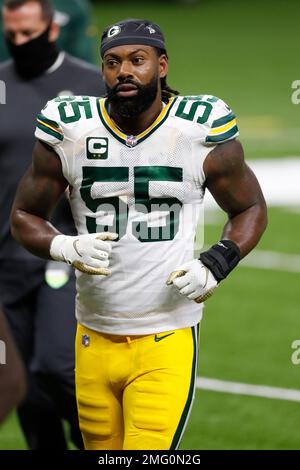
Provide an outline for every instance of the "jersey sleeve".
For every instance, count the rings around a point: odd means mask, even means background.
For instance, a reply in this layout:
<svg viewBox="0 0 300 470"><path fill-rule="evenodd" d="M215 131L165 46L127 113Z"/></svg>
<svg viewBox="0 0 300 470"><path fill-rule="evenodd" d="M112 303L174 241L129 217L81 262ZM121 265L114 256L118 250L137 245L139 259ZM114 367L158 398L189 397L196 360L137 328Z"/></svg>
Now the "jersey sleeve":
<svg viewBox="0 0 300 470"><path fill-rule="evenodd" d="M226 142L235 138L239 135L239 131L237 125L236 116L227 104L222 100L216 97L207 95L206 102L212 104L211 112L207 121L205 125L206 129L205 136L203 143L204 145L209 146L215 145Z"/></svg>
<svg viewBox="0 0 300 470"><path fill-rule="evenodd" d="M50 100L46 105L41 112L37 115L36 120L36 124L35 137L54 147L60 145L64 139L64 135L62 127L60 123L60 118L57 106L56 100Z"/></svg>

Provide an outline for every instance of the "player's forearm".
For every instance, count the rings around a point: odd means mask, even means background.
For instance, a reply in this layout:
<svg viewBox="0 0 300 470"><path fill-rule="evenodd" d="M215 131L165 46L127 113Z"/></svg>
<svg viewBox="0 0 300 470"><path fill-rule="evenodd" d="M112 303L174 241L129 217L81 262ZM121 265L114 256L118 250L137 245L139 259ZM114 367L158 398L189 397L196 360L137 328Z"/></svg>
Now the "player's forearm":
<svg viewBox="0 0 300 470"><path fill-rule="evenodd" d="M11 216L11 228L12 234L16 241L33 254L42 258L51 259L50 252L50 246L53 239L56 235L60 234L60 232L54 228L50 222L39 217L28 213L20 209L13 209Z"/></svg>
<svg viewBox="0 0 300 470"><path fill-rule="evenodd" d="M224 228L221 239L228 239L234 241L238 246L240 250L242 259L244 257L256 246L265 230L267 225L267 211L265 202L262 200L240 213L230 217Z"/></svg>
<svg viewBox="0 0 300 470"><path fill-rule="evenodd" d="M28 213L21 209L12 208L11 221L12 233L16 240L21 244L29 251L35 255L43 258L52 259L65 262L84 273L92 275L101 275L105 276L110 275L110 271L107 269L109 265L109 258L112 247L110 243L118 238L118 234L109 232L86 234L75 236L64 235L59 232L46 220L37 216Z"/></svg>

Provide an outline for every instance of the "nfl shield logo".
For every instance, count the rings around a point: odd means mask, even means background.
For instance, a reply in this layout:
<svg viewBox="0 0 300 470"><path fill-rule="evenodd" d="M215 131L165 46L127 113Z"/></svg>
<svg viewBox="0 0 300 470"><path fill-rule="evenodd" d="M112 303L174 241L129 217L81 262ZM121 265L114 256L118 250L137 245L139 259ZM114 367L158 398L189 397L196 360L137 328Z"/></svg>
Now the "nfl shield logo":
<svg viewBox="0 0 300 470"><path fill-rule="evenodd" d="M90 343L90 336L86 334L82 335L82 344L83 346L88 347Z"/></svg>
<svg viewBox="0 0 300 470"><path fill-rule="evenodd" d="M133 137L131 134L131 136L127 136L126 139L126 145L129 147L133 147L137 144L137 140L134 135Z"/></svg>

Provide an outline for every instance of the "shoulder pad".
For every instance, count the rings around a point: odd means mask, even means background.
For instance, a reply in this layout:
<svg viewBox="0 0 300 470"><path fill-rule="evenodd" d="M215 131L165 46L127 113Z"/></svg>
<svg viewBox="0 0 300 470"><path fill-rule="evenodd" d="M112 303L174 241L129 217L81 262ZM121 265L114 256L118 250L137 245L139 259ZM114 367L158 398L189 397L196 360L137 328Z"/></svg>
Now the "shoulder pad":
<svg viewBox="0 0 300 470"><path fill-rule="evenodd" d="M203 144L208 146L218 144L234 138L238 136L238 130L236 122L236 118L229 106L222 100L212 95L196 95L194 96L184 96L179 98L177 107L175 112L175 116L194 123L201 126L201 133L200 138Z"/></svg>
<svg viewBox="0 0 300 470"><path fill-rule="evenodd" d="M48 102L43 110L37 117L37 126L35 134L37 138L45 141L51 145L59 145L64 139L68 139L70 135L76 128L78 124L81 126L83 121L91 119L93 117L92 110L92 102L96 99L95 97L81 96L60 96Z"/></svg>
<svg viewBox="0 0 300 470"><path fill-rule="evenodd" d="M222 100L218 98L211 96L207 95L207 101L212 103L212 109L209 117L206 124L206 135L204 143L206 145L214 145L222 143L235 138L239 135L239 131L237 125L236 117L228 105Z"/></svg>
<svg viewBox="0 0 300 470"><path fill-rule="evenodd" d="M64 137L63 130L60 124L60 118L56 100L48 101L46 105L41 112L37 115L36 120L36 127L35 134L36 138L43 141L52 146L58 145L63 141Z"/></svg>

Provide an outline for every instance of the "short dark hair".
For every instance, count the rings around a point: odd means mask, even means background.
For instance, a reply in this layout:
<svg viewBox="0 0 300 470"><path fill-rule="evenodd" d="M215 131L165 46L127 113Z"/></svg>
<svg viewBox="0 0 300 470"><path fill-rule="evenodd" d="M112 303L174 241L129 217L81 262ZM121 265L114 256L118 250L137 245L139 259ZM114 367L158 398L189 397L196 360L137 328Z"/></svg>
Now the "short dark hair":
<svg viewBox="0 0 300 470"><path fill-rule="evenodd" d="M33 2L37 3L41 6L42 14L43 19L50 23L52 20L54 15L54 11L53 7L52 2L51 0L4 0L4 5L7 9L12 10L16 9L28 3Z"/></svg>

